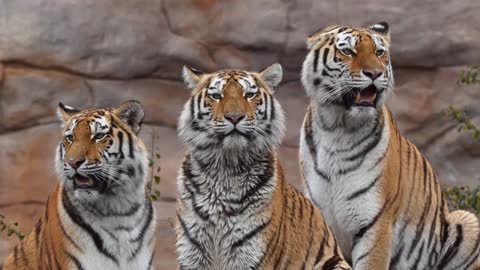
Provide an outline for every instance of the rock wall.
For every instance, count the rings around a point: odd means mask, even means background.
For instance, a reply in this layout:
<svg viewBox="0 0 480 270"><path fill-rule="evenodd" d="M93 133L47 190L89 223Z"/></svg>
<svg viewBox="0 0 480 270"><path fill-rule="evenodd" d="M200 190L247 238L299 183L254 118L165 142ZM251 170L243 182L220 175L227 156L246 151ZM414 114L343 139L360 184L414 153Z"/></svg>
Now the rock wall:
<svg viewBox="0 0 480 270"><path fill-rule="evenodd" d="M480 180L477 169L480 159L480 145L473 142L467 134L457 133L455 123L444 116L444 111L450 102L464 109L480 124L480 86L465 87L458 84L458 72L467 65L480 63L480 0L448 1L341 0L337 1L291 0L235 0L227 1L205 0L141 0L133 1L87 0L82 1L42 0L18 1L0 0L0 213L20 223L22 231L29 232L39 216L48 195L56 182L53 166L54 149L60 137L59 125L55 116L56 104L60 101L79 108L113 106L129 99L137 99L145 105L146 119L141 135L152 152L161 154L161 198L156 204L159 216L157 269L175 269L174 237L168 218L174 215L175 174L183 153L182 146L176 141L175 126L178 115L189 94L180 80L181 66L185 64L208 71L226 67L243 67L255 70L279 61L285 68L284 82L276 92L287 113L288 131L280 152L288 180L301 189L297 163L298 133L308 101L298 80L301 63L305 54L304 37L329 24L367 25L380 21L389 21L392 31L392 54L396 79L396 90L389 103L402 131L415 143L433 164L440 178L446 183L478 185ZM0 263L17 242L0 233Z"/></svg>

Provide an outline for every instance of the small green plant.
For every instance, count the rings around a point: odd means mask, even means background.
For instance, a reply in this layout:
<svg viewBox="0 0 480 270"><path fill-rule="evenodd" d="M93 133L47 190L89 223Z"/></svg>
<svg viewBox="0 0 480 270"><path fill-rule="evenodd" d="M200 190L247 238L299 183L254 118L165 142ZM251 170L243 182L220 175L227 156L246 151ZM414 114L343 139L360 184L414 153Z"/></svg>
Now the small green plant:
<svg viewBox="0 0 480 270"><path fill-rule="evenodd" d="M471 66L469 67L468 67L464 70L460 71L459 78L460 76L459 83L462 84L467 85L476 84L480 84L480 76L478 75L480 71L480 66Z"/></svg>
<svg viewBox="0 0 480 270"><path fill-rule="evenodd" d="M454 119L458 124L458 132L467 131L471 132L472 136L474 140L480 141L480 132L478 127L473 124L471 118L462 110L455 108L454 105L450 104L447 110L447 115ZM460 77L458 83L462 85L467 85L480 84L480 76L478 75L480 71L480 66L470 66L460 72L459 77Z"/></svg>
<svg viewBox="0 0 480 270"><path fill-rule="evenodd" d="M160 192L157 188L156 190L156 185L160 184L161 179L159 175L159 174L161 170L160 164L159 166L161 156L157 153L156 153L154 159L150 159L149 162L149 166L151 169L151 173L152 177L150 181L147 184L147 191L152 201L157 201L160 196Z"/></svg>
<svg viewBox="0 0 480 270"><path fill-rule="evenodd" d="M480 215L480 186L475 188L463 187L453 187L444 189L444 193L448 204L451 209L459 209L468 210ZM448 105L447 114L449 116L458 123L458 131L462 132L466 131L471 133L474 140L480 142L480 132L478 127L473 124L471 118L462 110L457 109L452 105ZM478 75L480 71L480 66L470 66L460 72L458 84L463 85L469 85L480 84L480 76Z"/></svg>
<svg viewBox="0 0 480 270"><path fill-rule="evenodd" d="M10 222L10 223L5 221L5 216L1 214L0 215L0 232L6 231L8 236L16 235L21 241L24 237L23 233L18 229L18 222Z"/></svg>
<svg viewBox="0 0 480 270"><path fill-rule="evenodd" d="M456 209L468 210L480 215L480 187L473 188L465 187L452 187L450 188L445 188L444 192L448 205L449 203L449 208L453 210Z"/></svg>
<svg viewBox="0 0 480 270"><path fill-rule="evenodd" d="M471 119L464 111L456 109L453 105L449 105L447 112L447 116L448 115L454 119L458 124L458 131L460 132L464 131L468 131L472 133L472 138L475 140L480 141L480 131L478 127L477 127L473 124Z"/></svg>

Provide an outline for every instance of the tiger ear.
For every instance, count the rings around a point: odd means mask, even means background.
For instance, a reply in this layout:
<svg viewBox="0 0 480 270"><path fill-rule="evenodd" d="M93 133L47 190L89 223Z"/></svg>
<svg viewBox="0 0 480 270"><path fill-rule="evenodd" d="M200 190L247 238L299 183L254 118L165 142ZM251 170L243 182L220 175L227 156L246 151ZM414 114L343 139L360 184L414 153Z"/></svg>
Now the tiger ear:
<svg viewBox="0 0 480 270"><path fill-rule="evenodd" d="M205 73L202 73L204 72L185 66L183 66L182 72L182 76L187 87L193 90L196 86L200 79L200 76Z"/></svg>
<svg viewBox="0 0 480 270"><path fill-rule="evenodd" d="M142 104L140 102L133 100L125 102L113 111L118 117L130 127L136 135L140 130L141 125L144 118L144 112Z"/></svg>
<svg viewBox="0 0 480 270"><path fill-rule="evenodd" d="M62 122L63 123L67 122L73 115L81 111L70 106L64 105L64 104L60 102L58 105L57 111L57 115L58 117Z"/></svg>
<svg viewBox="0 0 480 270"><path fill-rule="evenodd" d="M281 82L283 74L282 67L280 64L276 63L273 64L265 68L259 72L260 76L264 81L272 90Z"/></svg>
<svg viewBox="0 0 480 270"><path fill-rule="evenodd" d="M371 30L375 32L383 35L387 37L389 37L390 33L389 31L389 27L388 23L384 22L380 22L375 24L374 24L368 27Z"/></svg>

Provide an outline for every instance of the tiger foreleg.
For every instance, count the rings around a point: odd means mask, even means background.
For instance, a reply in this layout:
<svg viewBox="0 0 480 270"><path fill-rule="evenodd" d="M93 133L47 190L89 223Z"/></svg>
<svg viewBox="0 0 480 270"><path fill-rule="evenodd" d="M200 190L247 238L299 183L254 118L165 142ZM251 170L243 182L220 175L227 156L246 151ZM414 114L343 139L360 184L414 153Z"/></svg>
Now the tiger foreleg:
<svg viewBox="0 0 480 270"><path fill-rule="evenodd" d="M370 226L365 227L358 232L355 238L352 253L352 268L356 270L385 270L389 269L389 265L391 252L392 230L392 226L388 219L381 216Z"/></svg>

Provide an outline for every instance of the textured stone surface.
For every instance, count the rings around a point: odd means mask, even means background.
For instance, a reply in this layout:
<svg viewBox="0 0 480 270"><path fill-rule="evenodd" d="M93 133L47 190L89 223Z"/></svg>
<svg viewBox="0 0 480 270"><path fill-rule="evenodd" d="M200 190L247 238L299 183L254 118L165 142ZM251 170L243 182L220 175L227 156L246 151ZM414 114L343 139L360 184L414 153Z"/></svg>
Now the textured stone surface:
<svg viewBox="0 0 480 270"><path fill-rule="evenodd" d="M394 42L393 53L395 63L404 66L422 66L455 65L480 62L480 27L480 2L476 0L452 1L415 1L376 0L358 1L354 0L326 1L299 0L283 1L258 0L254 1L234 0L230 1L202 0L189 1L167 0L114 1L108 0L64 1L35 0L27 1L13 1L1 0L0 8L0 60L19 62L45 67L55 67L98 77L119 77L124 78L149 76L153 74L163 77L176 78L180 67L185 63L201 68L210 69L227 66L246 66L259 68L266 63L280 61L291 70L291 76L296 77L299 63L298 55L303 53L305 36L329 24L367 25L385 20L390 22Z"/></svg>
<svg viewBox="0 0 480 270"><path fill-rule="evenodd" d="M144 104L146 116L141 134L154 158L157 153L161 155L159 163L161 167L160 200L156 204L158 215L156 269L175 269L174 234L169 220L175 215L176 173L183 156L183 148L176 138L175 126L177 118L189 94L180 80L180 68L185 64L209 71L224 67L245 67L256 70L275 62L281 62L285 71L284 83L275 91L287 114L287 133L279 152L286 178L302 191L298 170L298 135L308 101L298 80L300 68L305 52L305 37L316 30L331 24L366 25L386 20L391 24L393 60L397 87L389 105L403 133L414 142L431 162L442 181L451 184L479 185L480 145L473 142L467 133L457 133L455 123L446 116L444 111L450 103L466 110L480 126L480 86L465 87L457 84L458 72L464 65L480 63L480 0L448 1L343 0L335 1L291 0L222 1L212 0L149 0L127 1L97 0L73 1L47 0L14 1L0 0L0 213L20 223L22 232L28 233L39 216L48 195L57 181L53 169L53 156L60 133L55 114L58 101L80 108L118 105L128 99L136 99ZM0 264L17 241L0 232Z"/></svg>

